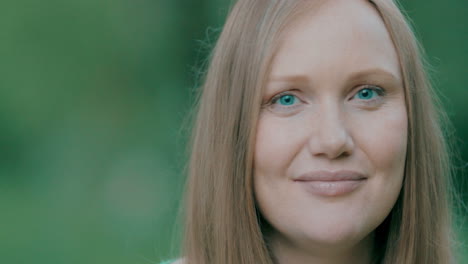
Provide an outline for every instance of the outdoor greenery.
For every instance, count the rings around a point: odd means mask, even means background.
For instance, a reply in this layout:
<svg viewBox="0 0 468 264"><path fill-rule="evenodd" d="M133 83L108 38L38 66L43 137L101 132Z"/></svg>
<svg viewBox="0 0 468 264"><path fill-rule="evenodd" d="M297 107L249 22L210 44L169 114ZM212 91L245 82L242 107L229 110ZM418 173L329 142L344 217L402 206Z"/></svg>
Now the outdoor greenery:
<svg viewBox="0 0 468 264"><path fill-rule="evenodd" d="M230 0L208 0L187 1L177 0L43 0L1 0L0 8L0 263L114 263L156 263L177 253L177 238L181 228L176 223L185 177L184 168L187 157L188 118L203 64L223 24ZM412 20L432 66L431 73L435 86L453 124L447 131L459 153L454 159L456 175L455 188L460 198L456 205L468 204L467 190L468 134L468 74L467 70L468 50L468 0L413 0L402 2ZM466 211L459 209L455 227L460 238L459 251L464 259L463 263L468 263L468 228Z"/></svg>

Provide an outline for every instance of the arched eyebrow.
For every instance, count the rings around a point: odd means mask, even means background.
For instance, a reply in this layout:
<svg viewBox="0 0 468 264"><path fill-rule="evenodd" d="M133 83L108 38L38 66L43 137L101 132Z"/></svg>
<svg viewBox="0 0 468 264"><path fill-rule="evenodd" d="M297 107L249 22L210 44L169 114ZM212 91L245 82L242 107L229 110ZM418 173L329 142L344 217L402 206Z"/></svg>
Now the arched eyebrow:
<svg viewBox="0 0 468 264"><path fill-rule="evenodd" d="M365 81L365 80L376 81L376 78L377 79L383 82L391 82L397 84L402 84L402 81L399 75L395 74L390 71L380 68L371 68L362 70L354 72L353 72L349 75L348 82Z"/></svg>
<svg viewBox="0 0 468 264"><path fill-rule="evenodd" d="M391 82L397 84L401 84L402 82L401 78L397 75L389 71L382 68L371 68L352 72L350 73L348 79L347 77L347 82L351 82L366 81L366 80L373 81L379 80L383 82ZM305 74L296 74L292 75L276 76L271 76L268 80L268 82L282 82L305 83L312 83L310 77Z"/></svg>
<svg viewBox="0 0 468 264"><path fill-rule="evenodd" d="M310 82L310 78L306 75L298 74L293 75L275 76L271 76L268 80L268 82L289 82L302 83L306 83Z"/></svg>

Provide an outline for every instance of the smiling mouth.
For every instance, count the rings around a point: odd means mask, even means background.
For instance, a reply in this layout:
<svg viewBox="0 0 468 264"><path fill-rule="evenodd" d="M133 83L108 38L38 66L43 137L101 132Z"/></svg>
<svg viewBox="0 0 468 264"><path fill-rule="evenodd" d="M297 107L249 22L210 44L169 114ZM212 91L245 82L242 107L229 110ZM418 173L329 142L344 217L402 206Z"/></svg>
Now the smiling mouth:
<svg viewBox="0 0 468 264"><path fill-rule="evenodd" d="M312 194L320 196L333 197L345 195L350 193L354 191L366 182L366 178L361 179L351 180L341 180L325 181L321 180L307 181L294 181L302 186L307 192Z"/></svg>

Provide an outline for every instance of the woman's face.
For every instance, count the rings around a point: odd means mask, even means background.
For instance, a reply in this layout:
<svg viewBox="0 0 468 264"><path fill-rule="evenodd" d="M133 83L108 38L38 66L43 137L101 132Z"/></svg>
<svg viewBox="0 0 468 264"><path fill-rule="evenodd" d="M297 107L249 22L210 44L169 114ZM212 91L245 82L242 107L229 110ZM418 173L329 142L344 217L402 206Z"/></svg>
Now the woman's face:
<svg viewBox="0 0 468 264"><path fill-rule="evenodd" d="M367 1L326 1L316 12L310 11L289 27L283 36L281 44L274 58L270 75L263 94L263 104L256 137L254 164L254 188L258 209L273 228L272 239L298 247L323 248L334 246L343 248L355 246L369 236L373 231L387 216L395 203L402 186L407 145L407 116L403 87L398 58L389 34L376 10Z"/></svg>

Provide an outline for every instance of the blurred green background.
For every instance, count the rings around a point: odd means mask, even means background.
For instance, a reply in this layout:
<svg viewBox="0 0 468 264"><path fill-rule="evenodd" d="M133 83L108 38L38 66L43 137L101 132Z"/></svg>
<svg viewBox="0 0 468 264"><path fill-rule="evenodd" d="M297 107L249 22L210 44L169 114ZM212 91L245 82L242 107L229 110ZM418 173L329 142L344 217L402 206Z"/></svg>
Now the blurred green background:
<svg viewBox="0 0 468 264"><path fill-rule="evenodd" d="M230 1L210 0L187 1L177 0L44 0L0 0L0 263L156 263L177 253L177 241L172 251L170 240L177 236L176 218L185 176L183 171L186 158L187 127L183 126L193 101L194 88L204 60L224 21ZM402 2L413 22L433 66L432 75L455 129L449 131L460 154L456 161L457 181L456 188L463 202L467 204L468 119L467 108L468 10L467 1L412 0ZM457 232L462 239L459 249L468 264L468 233L466 210L457 219Z"/></svg>

